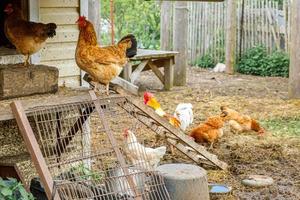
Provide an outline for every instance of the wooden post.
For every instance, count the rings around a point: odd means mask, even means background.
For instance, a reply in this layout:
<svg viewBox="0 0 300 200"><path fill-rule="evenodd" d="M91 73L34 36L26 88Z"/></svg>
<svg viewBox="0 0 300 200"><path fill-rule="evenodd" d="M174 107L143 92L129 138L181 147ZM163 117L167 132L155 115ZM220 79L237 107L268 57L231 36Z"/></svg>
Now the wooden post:
<svg viewBox="0 0 300 200"><path fill-rule="evenodd" d="M114 0L110 0L110 12L111 28L111 44L114 45L114 36L115 38L114 31Z"/></svg>
<svg viewBox="0 0 300 200"><path fill-rule="evenodd" d="M185 1L176 1L175 4L174 18L173 37L173 47L174 51L178 51L179 53L175 58L174 82L174 85L179 86L184 86L186 83L186 73L188 64L187 61L187 56L188 40L187 42L188 34L188 6L187 8L188 3Z"/></svg>
<svg viewBox="0 0 300 200"><path fill-rule="evenodd" d="M100 43L100 37L101 23L100 6L100 0L89 0L88 5L88 19L93 23L96 33L98 41L99 45Z"/></svg>
<svg viewBox="0 0 300 200"><path fill-rule="evenodd" d="M172 24L171 20L172 12L172 3L169 1L162 1L161 6L161 22L160 29L161 27L160 34L160 39L161 50L171 50L172 46L171 41L170 35L171 37L171 30Z"/></svg>
<svg viewBox="0 0 300 200"><path fill-rule="evenodd" d="M236 16L237 18L236 11L236 0L227 0L227 17L226 22L227 26L226 37L226 56L225 60L226 66L226 73L231 74L235 73L234 72L235 59L236 59L235 55L236 47Z"/></svg>
<svg viewBox="0 0 300 200"><path fill-rule="evenodd" d="M300 56L299 52L300 46L300 34L299 36L300 28L300 0L293 0L292 3L291 28L291 32L290 53L290 59L289 80L289 86L288 91L290 99L291 98L300 98Z"/></svg>

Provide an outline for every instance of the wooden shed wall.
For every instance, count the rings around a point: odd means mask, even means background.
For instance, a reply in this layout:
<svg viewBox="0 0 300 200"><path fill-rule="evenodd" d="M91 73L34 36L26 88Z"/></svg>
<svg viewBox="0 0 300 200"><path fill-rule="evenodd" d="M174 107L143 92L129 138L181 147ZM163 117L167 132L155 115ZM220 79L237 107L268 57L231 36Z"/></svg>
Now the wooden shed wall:
<svg viewBox="0 0 300 200"><path fill-rule="evenodd" d="M80 86L80 71L76 64L74 57L79 32L75 22L78 18L80 10L79 8L80 4L80 0L40 0L39 3L40 4L39 17L41 22L46 23L55 22L58 26L57 31L57 35L53 38L47 40L46 46L42 49L40 53L41 59L41 63L44 64L58 67L60 76L59 83L60 85L71 86Z"/></svg>

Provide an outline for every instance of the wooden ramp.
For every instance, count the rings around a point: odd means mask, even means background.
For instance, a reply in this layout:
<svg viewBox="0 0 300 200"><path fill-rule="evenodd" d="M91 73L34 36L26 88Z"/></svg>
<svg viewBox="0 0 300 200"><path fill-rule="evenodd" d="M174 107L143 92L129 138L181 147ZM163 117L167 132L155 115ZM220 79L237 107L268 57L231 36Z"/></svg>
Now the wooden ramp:
<svg viewBox="0 0 300 200"><path fill-rule="evenodd" d="M114 85L113 90L122 95L125 96L128 101L133 104L135 108L134 112L131 110L127 110L129 113L147 126L160 136L166 139L168 143L176 148L192 160L199 165L205 164L211 166L215 166L223 170L227 169L228 165L224 162L219 160L217 156L207 151L205 147L197 143L179 129L173 126L165 119L157 115L153 110L146 106L142 103L128 96L122 85L116 84L118 85ZM122 107L126 110L126 106ZM94 85L90 84L92 87Z"/></svg>
<svg viewBox="0 0 300 200"><path fill-rule="evenodd" d="M222 170L226 170L228 166L225 162L219 160L217 156L207 151L205 147L197 143L179 129L171 125L166 119L159 116L150 108L139 101L132 98L126 95L126 91L116 85L113 89L118 93L125 96L129 102L135 106L135 111L130 110L130 114L134 116L160 136L165 138L168 143L176 148L192 160L199 165L205 164L211 166L215 166ZM126 107L123 108L126 109Z"/></svg>

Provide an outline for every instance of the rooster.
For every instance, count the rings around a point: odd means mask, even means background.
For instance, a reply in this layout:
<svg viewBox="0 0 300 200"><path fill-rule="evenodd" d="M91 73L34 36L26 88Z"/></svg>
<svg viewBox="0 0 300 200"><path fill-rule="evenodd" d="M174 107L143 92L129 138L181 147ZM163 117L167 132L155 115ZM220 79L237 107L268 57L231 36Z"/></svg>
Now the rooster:
<svg viewBox="0 0 300 200"><path fill-rule="evenodd" d="M181 103L177 105L174 115L175 118L179 119L180 123L180 126L181 130L185 131L190 124L192 124L193 120L193 113L192 109L193 107L191 103Z"/></svg>
<svg viewBox="0 0 300 200"><path fill-rule="evenodd" d="M226 115L225 120L228 121L229 121L230 128L234 131L239 132L251 131L252 130L256 132L260 135L263 135L265 132L264 128L260 126L260 124L254 119L247 115L243 115L234 110L229 108L225 106L221 106L220 110L221 108L222 113Z"/></svg>
<svg viewBox="0 0 300 200"><path fill-rule="evenodd" d="M45 45L45 41L49 38L56 36L56 29L57 27L55 23L49 23L47 24L31 22L24 19L20 10L20 9L14 7L12 4L8 4L4 11L8 15L5 21L4 28L5 34L8 40L16 47L17 51L24 55L25 59L24 66L29 66L29 61L30 55L31 55L39 51Z"/></svg>
<svg viewBox="0 0 300 200"><path fill-rule="evenodd" d="M80 32L75 55L77 64L82 70L86 72L91 76L92 80L95 84L94 90L96 91L99 83L106 85L106 94L109 95L109 85L110 81L119 75L131 57L135 56L137 52L137 43L136 39L134 35L130 34L124 37L115 45L108 46L104 47L100 47L97 43L97 37L94 28L93 24L87 20L84 16L80 16L77 21L79 28Z"/></svg>
<svg viewBox="0 0 300 200"><path fill-rule="evenodd" d="M162 109L160 104L156 99L153 94L149 92L145 92L144 95L144 104L148 105L149 107L153 108L158 115L167 119L168 119L169 123L173 125L173 126L177 128L181 125L179 120L175 117L168 114Z"/></svg>
<svg viewBox="0 0 300 200"><path fill-rule="evenodd" d="M218 116L212 116L214 117L210 117L202 124L201 124L195 128L190 132L190 137L194 138L195 142L200 143L205 143L203 142L210 143L210 148L212 148L215 141L219 140L217 139L223 136L223 129L222 129L224 125L224 117Z"/></svg>
<svg viewBox="0 0 300 200"><path fill-rule="evenodd" d="M133 163L135 164L142 163L147 163L147 161L150 165L151 169L155 169L158 165L160 161L160 160L166 153L166 147L164 146L153 148L145 147L137 141L137 139L135 135L131 130L127 129L126 129L123 134L123 135L126 140L128 151L130 155L129 156Z"/></svg>

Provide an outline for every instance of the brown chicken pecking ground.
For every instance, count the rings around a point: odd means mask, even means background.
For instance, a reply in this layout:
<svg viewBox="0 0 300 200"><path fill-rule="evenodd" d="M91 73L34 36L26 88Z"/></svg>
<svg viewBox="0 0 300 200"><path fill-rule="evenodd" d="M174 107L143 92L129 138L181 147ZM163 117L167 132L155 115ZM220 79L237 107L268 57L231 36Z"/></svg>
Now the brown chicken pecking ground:
<svg viewBox="0 0 300 200"><path fill-rule="evenodd" d="M161 91L162 85L158 79L150 72L143 73L137 84L142 86L153 92L161 104L163 109L170 113L174 111L178 103L184 102L193 104L195 120L193 126L204 121L208 117L219 113L219 109L222 104L231 107L260 121L267 130L268 134L265 138L258 137L254 134L248 133L240 135L233 135L226 125L223 138L214 146L213 153L217 154L220 159L228 163L231 166L227 172L208 169L208 176L209 182L227 184L233 188L232 193L227 195L212 196L212 199L276 199L280 200L285 199L292 200L300 199L300 128L300 100L287 100L287 87L288 80L284 78L260 77L241 75L229 75L218 73L213 73L197 68L191 68L188 72L188 87L176 87L171 91ZM275 184L267 188L255 189L249 188L242 185L241 181L245 176L252 174L261 174L270 176L275 180ZM190 162L177 151L175 157L169 154L165 156L164 163L173 162ZM152 144L152 137L146 143Z"/></svg>

